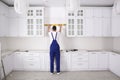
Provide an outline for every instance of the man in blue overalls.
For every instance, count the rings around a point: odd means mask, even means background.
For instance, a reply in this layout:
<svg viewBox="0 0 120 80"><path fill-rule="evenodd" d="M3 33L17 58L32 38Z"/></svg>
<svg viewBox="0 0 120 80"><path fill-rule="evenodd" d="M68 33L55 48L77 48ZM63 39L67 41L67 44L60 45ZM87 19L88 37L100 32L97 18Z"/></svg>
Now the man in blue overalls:
<svg viewBox="0 0 120 80"><path fill-rule="evenodd" d="M60 24L60 28L58 32L56 26L53 26L51 31L51 27L49 25L48 27L49 35L51 40L49 41L51 41L50 50L50 71L52 75L54 72L54 61L57 61L56 62L56 70L58 75L60 72L60 48L58 42L58 37L61 31L61 26ZM54 60L54 59L55 59L56 60Z"/></svg>

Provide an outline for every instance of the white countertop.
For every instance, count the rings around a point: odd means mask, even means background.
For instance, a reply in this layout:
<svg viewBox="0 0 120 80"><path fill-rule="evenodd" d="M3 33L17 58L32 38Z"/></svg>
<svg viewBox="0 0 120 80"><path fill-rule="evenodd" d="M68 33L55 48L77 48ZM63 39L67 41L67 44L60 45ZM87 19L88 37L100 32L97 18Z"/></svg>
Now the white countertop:
<svg viewBox="0 0 120 80"><path fill-rule="evenodd" d="M39 53L49 53L49 50L3 50L2 52L1 50L2 56L2 58L6 56L14 53L15 52L23 52L28 53L26 52ZM82 50L74 51L66 50L62 50L61 53L64 53L69 52L67 53L71 52L75 53L73 52L113 52L119 54L120 54L120 52L118 51L110 50L112 51L106 50Z"/></svg>

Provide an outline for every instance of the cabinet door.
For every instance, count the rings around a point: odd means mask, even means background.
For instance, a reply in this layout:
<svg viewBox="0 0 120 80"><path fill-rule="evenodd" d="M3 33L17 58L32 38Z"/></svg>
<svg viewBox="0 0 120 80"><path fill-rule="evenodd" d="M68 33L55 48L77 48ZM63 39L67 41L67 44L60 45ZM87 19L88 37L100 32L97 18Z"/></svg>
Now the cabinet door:
<svg viewBox="0 0 120 80"><path fill-rule="evenodd" d="M19 36L18 35L18 30L19 24L18 26L19 22L18 24L18 18L9 18L9 28L8 26L9 30L8 36L15 37Z"/></svg>
<svg viewBox="0 0 120 80"><path fill-rule="evenodd" d="M19 52L16 52L14 55L14 70L24 70L23 58L23 54Z"/></svg>
<svg viewBox="0 0 120 80"><path fill-rule="evenodd" d="M102 36L104 37L108 37L112 36L112 33L111 30L112 32L111 27L111 19L109 18L102 18Z"/></svg>
<svg viewBox="0 0 120 80"><path fill-rule="evenodd" d="M67 36L70 37L75 37L76 33L75 35L75 19L74 18L70 18L68 19L67 20Z"/></svg>
<svg viewBox="0 0 120 80"><path fill-rule="evenodd" d="M93 7L93 16L97 18L101 18L102 16L102 8L95 7L94 9Z"/></svg>
<svg viewBox="0 0 120 80"><path fill-rule="evenodd" d="M93 52L92 52L90 53L89 54L89 68L90 70L94 70L98 69L98 57L97 53Z"/></svg>
<svg viewBox="0 0 120 80"><path fill-rule="evenodd" d="M93 20L93 24L94 34L93 35L97 37L102 36L102 19L100 18L94 18Z"/></svg>
<svg viewBox="0 0 120 80"><path fill-rule="evenodd" d="M64 53L62 53L60 57L61 57L60 60L61 71L69 71L70 69L70 65L71 59L70 58L70 54Z"/></svg>
<svg viewBox="0 0 120 80"><path fill-rule="evenodd" d="M44 27L44 22L43 18L39 19L41 18L36 18L35 21L35 35L41 37L45 36L44 35L44 28L43 25Z"/></svg>
<svg viewBox="0 0 120 80"><path fill-rule="evenodd" d="M79 36L79 37L84 35L84 30L85 24L84 26L85 20L84 18L77 18L77 26L76 24L77 29L76 27L77 36Z"/></svg>
<svg viewBox="0 0 120 80"><path fill-rule="evenodd" d="M109 67L112 72L119 76L120 76L120 67L119 69L120 65L119 63L120 57L120 55L115 53L111 53L110 56L110 60Z"/></svg>
<svg viewBox="0 0 120 80"><path fill-rule="evenodd" d="M107 70L108 68L108 58L109 60L108 56L109 57L108 53L104 52L100 52L99 54L98 52L98 68L102 70Z"/></svg>
<svg viewBox="0 0 120 80"><path fill-rule="evenodd" d="M8 30L8 17L3 14L0 14L0 36L3 37L7 36Z"/></svg>
<svg viewBox="0 0 120 80"><path fill-rule="evenodd" d="M41 54L34 52L28 52L24 54L23 57L24 66L24 70L33 71L40 71L40 66L41 68L40 61L40 56L39 55Z"/></svg>
<svg viewBox="0 0 120 80"><path fill-rule="evenodd" d="M120 30L119 32L120 29L119 24L120 26L120 21L119 23L120 19L120 16L116 16L118 17L112 17L112 36L115 37L119 37L120 35Z"/></svg>
<svg viewBox="0 0 120 80"><path fill-rule="evenodd" d="M26 17L22 17L18 19L18 26L19 24L18 29L18 36L22 37L26 37L27 35L27 29L26 24L27 26L27 21Z"/></svg>
<svg viewBox="0 0 120 80"><path fill-rule="evenodd" d="M30 7L27 14L27 35L30 36L39 37L43 37L44 35L44 8L42 7Z"/></svg>
<svg viewBox="0 0 120 80"><path fill-rule="evenodd" d="M50 71L50 57L49 53L45 53L44 56L44 71Z"/></svg>
<svg viewBox="0 0 120 80"><path fill-rule="evenodd" d="M93 22L93 18L86 18L85 21L84 32L85 36L93 36L94 32Z"/></svg>
<svg viewBox="0 0 120 80"><path fill-rule="evenodd" d="M88 18L93 18L93 8L85 8L85 17Z"/></svg>
<svg viewBox="0 0 120 80"><path fill-rule="evenodd" d="M88 54L83 52L79 53L81 52L74 52L76 53L71 54L71 66L73 71L82 70L87 70L88 68Z"/></svg>
<svg viewBox="0 0 120 80"><path fill-rule="evenodd" d="M11 71L12 73L13 67L13 55L10 55L6 56L3 60L3 62L4 66L6 75L8 75Z"/></svg>
<svg viewBox="0 0 120 80"><path fill-rule="evenodd" d="M106 7L102 8L102 17L106 18L110 18L112 14L112 8L110 7Z"/></svg>

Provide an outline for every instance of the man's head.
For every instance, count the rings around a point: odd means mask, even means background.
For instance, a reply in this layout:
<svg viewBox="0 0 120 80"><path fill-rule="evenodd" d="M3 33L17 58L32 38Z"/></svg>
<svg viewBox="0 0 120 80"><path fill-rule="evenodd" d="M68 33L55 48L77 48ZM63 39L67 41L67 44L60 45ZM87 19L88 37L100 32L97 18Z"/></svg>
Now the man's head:
<svg viewBox="0 0 120 80"><path fill-rule="evenodd" d="M52 29L54 31L56 31L56 26L53 26Z"/></svg>

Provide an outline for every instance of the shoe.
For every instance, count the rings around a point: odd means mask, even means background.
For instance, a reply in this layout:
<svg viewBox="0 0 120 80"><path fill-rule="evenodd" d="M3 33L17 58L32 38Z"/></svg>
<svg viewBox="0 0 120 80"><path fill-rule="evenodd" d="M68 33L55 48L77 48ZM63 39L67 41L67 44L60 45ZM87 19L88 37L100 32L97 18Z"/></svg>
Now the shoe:
<svg viewBox="0 0 120 80"><path fill-rule="evenodd" d="M61 72L57 72L58 76L60 73Z"/></svg>
<svg viewBox="0 0 120 80"><path fill-rule="evenodd" d="M51 72L50 74L52 75L55 74Z"/></svg>

